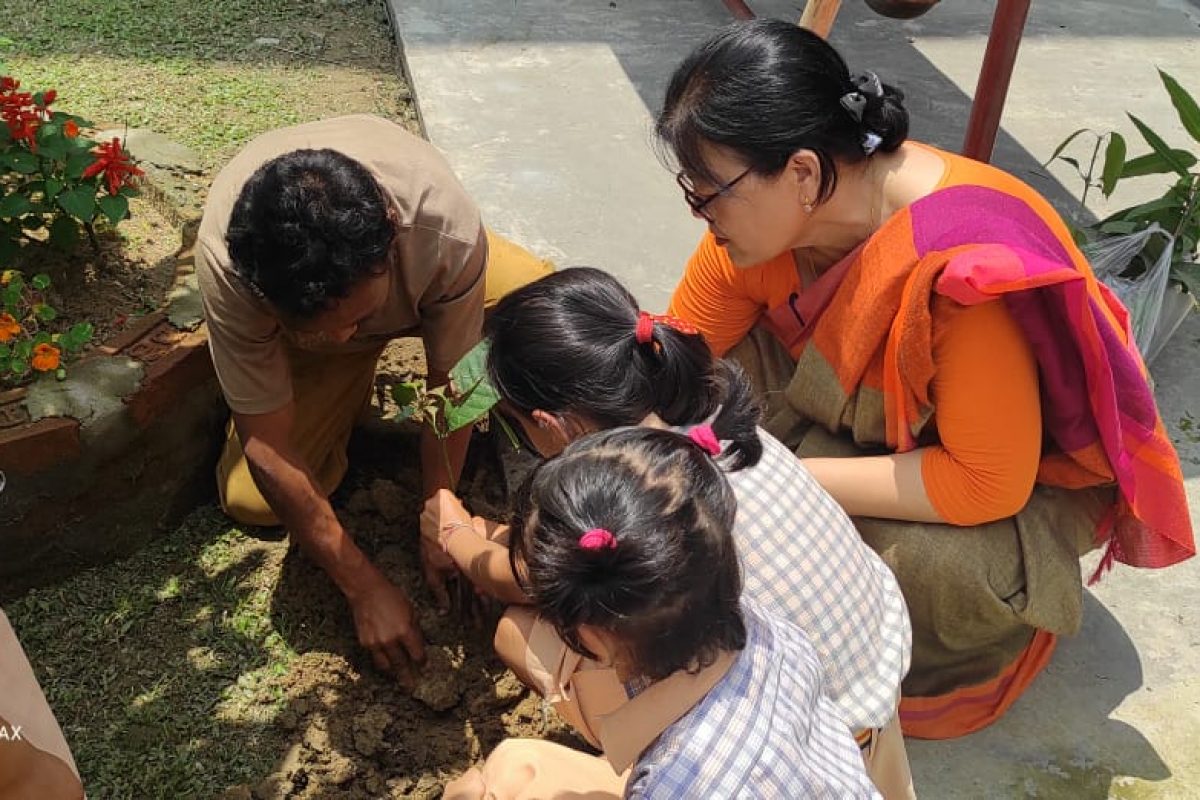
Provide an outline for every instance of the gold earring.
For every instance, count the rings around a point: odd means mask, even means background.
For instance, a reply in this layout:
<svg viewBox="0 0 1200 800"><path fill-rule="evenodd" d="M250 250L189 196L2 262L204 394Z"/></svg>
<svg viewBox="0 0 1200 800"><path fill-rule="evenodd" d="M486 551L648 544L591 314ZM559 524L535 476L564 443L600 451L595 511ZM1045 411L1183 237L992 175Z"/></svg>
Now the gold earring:
<svg viewBox="0 0 1200 800"><path fill-rule="evenodd" d="M803 205L804 212L807 214L811 214L813 211L813 205L811 201L806 201Z"/></svg>

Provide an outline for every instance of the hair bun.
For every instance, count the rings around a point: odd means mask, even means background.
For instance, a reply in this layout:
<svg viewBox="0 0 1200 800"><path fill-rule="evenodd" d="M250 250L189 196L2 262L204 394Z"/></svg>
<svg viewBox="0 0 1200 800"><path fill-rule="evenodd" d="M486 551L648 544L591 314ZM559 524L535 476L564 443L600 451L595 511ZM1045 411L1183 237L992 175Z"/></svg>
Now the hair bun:
<svg viewBox="0 0 1200 800"><path fill-rule="evenodd" d="M893 152L908 138L909 124L909 115L904 105L904 93L898 88L888 83L880 83L881 92L874 96L868 95L866 106L863 113L862 122L865 131L874 133L880 137L879 149L885 152Z"/></svg>

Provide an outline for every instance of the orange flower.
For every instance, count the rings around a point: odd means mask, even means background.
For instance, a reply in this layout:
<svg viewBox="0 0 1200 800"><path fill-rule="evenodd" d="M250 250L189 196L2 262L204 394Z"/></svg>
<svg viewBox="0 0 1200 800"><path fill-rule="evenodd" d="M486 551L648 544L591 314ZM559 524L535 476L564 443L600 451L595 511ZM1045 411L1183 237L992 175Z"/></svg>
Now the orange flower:
<svg viewBox="0 0 1200 800"><path fill-rule="evenodd" d="M34 346L31 362L33 369L37 371L44 372L56 370L60 364L60 351L53 344L43 343Z"/></svg>
<svg viewBox="0 0 1200 800"><path fill-rule="evenodd" d="M63 127L63 133L67 138L72 139L76 138L79 134L80 130L78 124L73 120L68 120Z"/></svg>
<svg viewBox="0 0 1200 800"><path fill-rule="evenodd" d="M22 332L22 327L9 313L2 313L0 316L0 343L9 341Z"/></svg>

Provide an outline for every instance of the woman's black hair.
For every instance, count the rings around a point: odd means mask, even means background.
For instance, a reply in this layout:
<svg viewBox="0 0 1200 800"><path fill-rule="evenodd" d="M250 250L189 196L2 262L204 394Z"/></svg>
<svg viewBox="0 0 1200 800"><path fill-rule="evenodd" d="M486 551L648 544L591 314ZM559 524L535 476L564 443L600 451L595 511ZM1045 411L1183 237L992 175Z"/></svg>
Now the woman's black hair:
<svg viewBox="0 0 1200 800"><path fill-rule="evenodd" d="M724 180L712 172L704 157L704 145L716 145L735 152L756 174L777 175L796 151L807 148L817 155L821 167L819 200L828 199L837 185L837 165L862 162L875 147L864 148L869 134L879 137L878 151L894 152L908 137L909 121L900 90L876 80L856 80L837 51L821 37L794 24L780 20L760 19L728 26L690 53L672 75L655 131L681 169L692 178L716 185ZM862 99L850 108L843 104L843 97L857 95Z"/></svg>
<svg viewBox="0 0 1200 800"><path fill-rule="evenodd" d="M509 547L513 570L541 616L549 621L572 649L594 659L576 632L584 624L615 634L639 675L656 681L680 670L695 672L712 664L722 651L743 649L747 634L738 604L743 582L732 533L737 501L723 473L706 451L682 434L641 427L611 429L583 437L533 471L518 494ZM611 546L584 547L580 537L596 528L612 534Z"/></svg>
<svg viewBox="0 0 1200 800"><path fill-rule="evenodd" d="M668 425L689 426L709 420L717 437L730 442L723 457L731 470L755 465L763 449L756 430L761 414L745 375L734 362L714 359L701 334L684 332L667 322L654 322L651 341L639 344L636 333L640 313L635 299L615 278L596 268L566 268L510 293L499 302L484 325L491 344L488 359L489 380L507 403L526 415L537 409L552 413L577 412L603 428L640 424L653 411Z"/></svg>
<svg viewBox="0 0 1200 800"><path fill-rule="evenodd" d="M231 261L237 274L283 314L301 320L313 318L350 293L359 282L386 269L396 228L389 214L390 205L370 171L356 160L332 149L305 149L286 153L263 164L245 183L233 208L226 238Z"/></svg>

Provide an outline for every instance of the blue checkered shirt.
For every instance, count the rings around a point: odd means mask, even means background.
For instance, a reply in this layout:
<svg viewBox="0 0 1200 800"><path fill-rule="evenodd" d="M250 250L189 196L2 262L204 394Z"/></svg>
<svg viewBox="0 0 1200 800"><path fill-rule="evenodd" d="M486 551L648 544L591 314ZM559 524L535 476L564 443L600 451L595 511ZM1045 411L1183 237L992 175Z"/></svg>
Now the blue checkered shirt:
<svg viewBox="0 0 1200 800"><path fill-rule="evenodd" d="M832 701L824 694L821 663L803 631L789 622L770 616L751 601L742 601L747 637L746 646L720 681L691 710L664 731L633 765L625 796L629 798L703 798L711 800L730 798L829 798L839 800L879 797L866 773L860 751Z"/></svg>
<svg viewBox="0 0 1200 800"><path fill-rule="evenodd" d="M792 622L804 630L820 658L825 672L826 690L852 731L882 727L893 717L899 698L900 684L910 665L912 632L904 599L891 569L864 542L851 521L834 499L820 486L796 456L774 437L759 429L764 455L755 466L727 474L738 503L734 531L744 575L744 597L755 601L769 613Z"/></svg>

